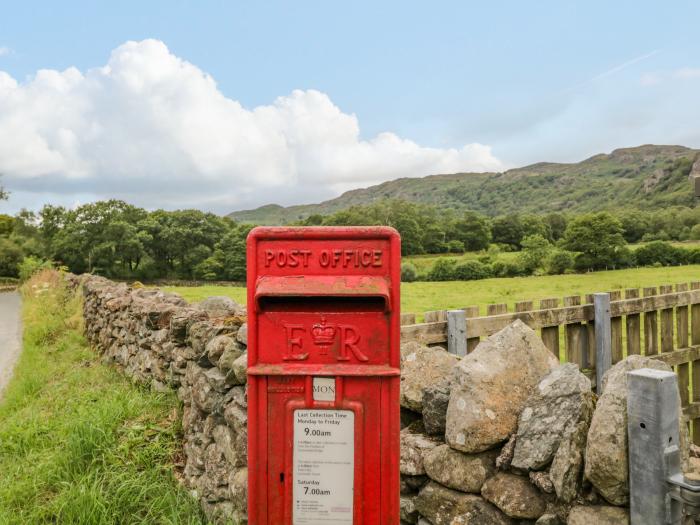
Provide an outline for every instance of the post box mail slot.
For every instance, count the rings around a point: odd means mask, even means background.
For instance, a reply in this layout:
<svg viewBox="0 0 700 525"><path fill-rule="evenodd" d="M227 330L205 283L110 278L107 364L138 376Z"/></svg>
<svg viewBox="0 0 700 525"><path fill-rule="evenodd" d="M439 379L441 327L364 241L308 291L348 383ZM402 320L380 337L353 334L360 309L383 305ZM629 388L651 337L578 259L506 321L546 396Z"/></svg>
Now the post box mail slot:
<svg viewBox="0 0 700 525"><path fill-rule="evenodd" d="M249 327L248 340L249 524L254 525L313 525L327 523L338 525L399 525L399 387L400 241L396 230L383 227L341 228L255 228L248 237L248 293Z"/></svg>

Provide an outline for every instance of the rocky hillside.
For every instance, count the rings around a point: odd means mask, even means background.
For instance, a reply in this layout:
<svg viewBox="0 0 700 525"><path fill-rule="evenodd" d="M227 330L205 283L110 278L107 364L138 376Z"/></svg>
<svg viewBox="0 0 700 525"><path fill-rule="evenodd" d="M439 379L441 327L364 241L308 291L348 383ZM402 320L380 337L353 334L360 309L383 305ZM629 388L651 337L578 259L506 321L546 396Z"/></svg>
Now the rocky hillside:
<svg viewBox="0 0 700 525"><path fill-rule="evenodd" d="M442 208L469 209L493 216L513 212L539 213L553 211L581 212L626 207L660 208L675 205L692 206L694 201L687 179L693 164L699 157L700 150L677 146L644 145L639 147L619 149L609 154L599 154L578 163L539 163L501 173L463 173L398 179L367 188L349 191L334 199L317 204L284 207L272 204L252 210L238 211L229 215L236 220L264 224L284 224L316 214L327 214L358 204L367 204L380 199L396 198L436 205Z"/></svg>

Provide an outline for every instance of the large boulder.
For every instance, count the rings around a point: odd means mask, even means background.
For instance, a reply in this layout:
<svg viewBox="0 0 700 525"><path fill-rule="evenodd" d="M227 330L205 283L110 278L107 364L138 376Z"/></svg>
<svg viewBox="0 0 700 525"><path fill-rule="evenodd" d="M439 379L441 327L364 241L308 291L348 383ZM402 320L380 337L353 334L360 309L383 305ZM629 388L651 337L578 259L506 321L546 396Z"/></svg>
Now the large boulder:
<svg viewBox="0 0 700 525"><path fill-rule="evenodd" d="M440 445L424 454L423 461L426 474L432 479L447 487L464 492L480 494L484 482L496 472L495 461L497 451L489 451L473 455L460 452L453 449L447 445Z"/></svg>
<svg viewBox="0 0 700 525"><path fill-rule="evenodd" d="M436 438L425 435L421 424L413 424L400 431L400 473L404 475L415 476L425 474L424 461L424 456L427 452L443 443Z"/></svg>
<svg viewBox="0 0 700 525"><path fill-rule="evenodd" d="M518 320L480 343L474 351L461 359L454 370L454 376L446 418L446 440L453 448L471 453L484 451L504 441L517 430L518 418L527 400L543 377L560 364L545 346L537 334L522 322Z"/></svg>
<svg viewBox="0 0 700 525"><path fill-rule="evenodd" d="M509 473L500 472L493 477L486 481L482 489L482 496L497 507L508 516L519 519L537 519L546 511L546 503L539 491L530 483L529 479Z"/></svg>
<svg viewBox="0 0 700 525"><path fill-rule="evenodd" d="M415 506L419 513L430 521L431 525L506 525L512 522L499 511L479 496L464 493L446 488L434 482L429 482L421 491L415 499Z"/></svg>
<svg viewBox="0 0 700 525"><path fill-rule="evenodd" d="M449 375L455 364L459 361L458 357L439 347L433 348L426 346L414 346L413 350L409 352L405 348L402 352L403 358L402 363L400 397L401 406L417 412L422 412L423 389L440 382Z"/></svg>
<svg viewBox="0 0 700 525"><path fill-rule="evenodd" d="M615 505L625 505L629 498L627 428L627 372L642 368L649 368L667 371L672 371L670 367L663 362L647 357L632 355L621 361L607 371L602 380L602 394L599 398L593 415L588 433L585 455L585 476L605 499Z"/></svg>
<svg viewBox="0 0 700 525"><path fill-rule="evenodd" d="M629 525L629 514L628 509L610 506L576 506L571 509L568 518L567 525Z"/></svg>
<svg viewBox="0 0 700 525"><path fill-rule="evenodd" d="M594 409L594 396L591 390L590 380L580 372L576 364L568 363L555 369L539 382L534 393L527 401L518 421L518 427L514 455L511 465L517 469L536 470L544 468L552 461L566 432L575 425L585 433ZM583 422L582 427L577 424Z"/></svg>

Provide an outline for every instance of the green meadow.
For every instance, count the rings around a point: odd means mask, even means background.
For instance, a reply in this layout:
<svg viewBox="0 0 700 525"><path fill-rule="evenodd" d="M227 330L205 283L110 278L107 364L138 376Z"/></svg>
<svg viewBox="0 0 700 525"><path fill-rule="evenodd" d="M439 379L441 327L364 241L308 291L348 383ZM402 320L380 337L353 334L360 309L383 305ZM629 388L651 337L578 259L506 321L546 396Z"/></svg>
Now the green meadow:
<svg viewBox="0 0 700 525"><path fill-rule="evenodd" d="M500 278L469 281L427 282L402 283L402 312L420 314L426 311L455 308L476 305L485 313L485 305L495 303L507 303L510 309L518 301L568 296L630 288L637 288L689 282L700 280L700 265L676 266L678 267L641 268L596 272L581 274ZM227 295L243 305L246 301L245 287L236 286L199 286L197 287L164 287L165 290L176 292L191 302L197 302L209 296L218 295Z"/></svg>

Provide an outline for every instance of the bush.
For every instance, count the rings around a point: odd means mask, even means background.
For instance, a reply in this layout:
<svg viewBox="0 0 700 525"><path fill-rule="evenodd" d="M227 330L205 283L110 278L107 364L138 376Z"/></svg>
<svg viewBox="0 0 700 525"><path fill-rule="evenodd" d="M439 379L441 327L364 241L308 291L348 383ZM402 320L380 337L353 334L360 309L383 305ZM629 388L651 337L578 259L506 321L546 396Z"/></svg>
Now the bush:
<svg viewBox="0 0 700 525"><path fill-rule="evenodd" d="M658 264L664 266L678 265L687 263L687 252L681 248L677 248L667 242L661 241L654 241L638 248L634 253L637 264L641 266L650 266Z"/></svg>
<svg viewBox="0 0 700 525"><path fill-rule="evenodd" d="M687 257L688 264L700 264L700 248L695 248L688 250Z"/></svg>
<svg viewBox="0 0 700 525"><path fill-rule="evenodd" d="M459 253L461 254L465 252L465 246L463 242L459 240L452 240L446 243L447 251L450 253Z"/></svg>
<svg viewBox="0 0 700 525"><path fill-rule="evenodd" d="M477 260L470 260L459 264L454 267L454 276L455 280L461 280L465 281L470 280L475 280L487 278L492 276L492 268L489 266Z"/></svg>
<svg viewBox="0 0 700 525"><path fill-rule="evenodd" d="M443 258L439 258L433 265L427 275L428 280L433 281L446 281L455 280L455 269L457 262L455 259Z"/></svg>
<svg viewBox="0 0 700 525"><path fill-rule="evenodd" d="M51 262L32 256L30 256L23 259L19 266L19 275L20 281L24 282L30 279L35 274L41 270L54 268Z"/></svg>
<svg viewBox="0 0 700 525"><path fill-rule="evenodd" d="M515 261L495 261L491 266L491 274L495 277L514 277L527 275L525 268Z"/></svg>
<svg viewBox="0 0 700 525"><path fill-rule="evenodd" d="M550 255L547 262L547 273L554 275L565 274L568 270L572 270L574 266L574 256L571 252L564 250L555 250Z"/></svg>
<svg viewBox="0 0 700 525"><path fill-rule="evenodd" d="M695 224L690 231L690 238L694 240L700 240L700 224Z"/></svg>
<svg viewBox="0 0 700 525"><path fill-rule="evenodd" d="M418 278L418 272L415 266L411 263L401 263L401 282L415 282Z"/></svg>
<svg viewBox="0 0 700 525"><path fill-rule="evenodd" d="M18 277L18 268L23 256L21 248L11 240L0 238L0 277Z"/></svg>

